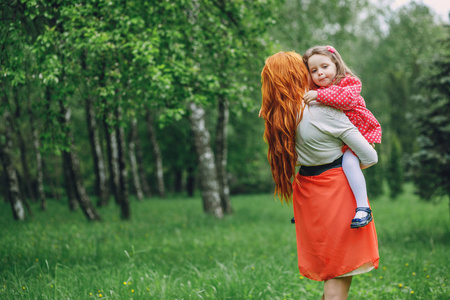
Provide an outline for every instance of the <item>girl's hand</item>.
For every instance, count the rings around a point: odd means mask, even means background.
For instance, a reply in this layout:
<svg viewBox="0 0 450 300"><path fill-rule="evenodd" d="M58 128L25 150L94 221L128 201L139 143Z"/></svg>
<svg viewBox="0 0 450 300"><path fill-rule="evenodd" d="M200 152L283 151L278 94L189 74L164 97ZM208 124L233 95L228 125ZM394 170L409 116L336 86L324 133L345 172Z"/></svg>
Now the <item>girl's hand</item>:
<svg viewBox="0 0 450 300"><path fill-rule="evenodd" d="M317 91L311 90L313 91L309 91L306 93L305 94L303 99L306 104L308 104L312 101L317 99L317 95L318 95Z"/></svg>

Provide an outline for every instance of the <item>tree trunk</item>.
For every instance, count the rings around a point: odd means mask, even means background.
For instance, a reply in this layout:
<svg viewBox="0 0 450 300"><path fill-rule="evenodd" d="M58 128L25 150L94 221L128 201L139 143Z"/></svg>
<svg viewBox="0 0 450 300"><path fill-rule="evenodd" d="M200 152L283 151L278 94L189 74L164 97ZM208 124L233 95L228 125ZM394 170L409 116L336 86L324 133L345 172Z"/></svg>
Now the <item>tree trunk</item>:
<svg viewBox="0 0 450 300"><path fill-rule="evenodd" d="M210 146L210 136L205 124L205 110L194 102L189 102L188 107L190 113L189 117L199 162L198 168L201 192L203 201L203 207L205 212L219 218L223 218L223 212L219 192L219 185L217 180L216 165L215 167L214 155Z"/></svg>
<svg viewBox="0 0 450 300"><path fill-rule="evenodd" d="M57 201L61 201L62 197L60 190L57 188L61 186L61 184L56 181L54 174L49 170L49 165L53 168L56 163L57 159L58 158L53 155L49 155L47 160L43 160L43 166L44 181L48 184L50 191L51 198L56 200ZM63 172L62 177L63 180L64 178L64 174ZM60 180L61 177L62 176L58 176Z"/></svg>
<svg viewBox="0 0 450 300"><path fill-rule="evenodd" d="M73 142L73 137L72 140L72 145L70 154L72 163L72 168L75 187L76 194L81 207L83 212L89 221L98 221L101 219L94 206L90 200L86 192L84 184L82 180L79 160L76 154L75 149Z"/></svg>
<svg viewBox="0 0 450 300"><path fill-rule="evenodd" d="M99 206L106 205L109 197L108 193L107 178L106 174L105 165L102 152L100 139L98 134L96 121L94 109L91 98L88 96L86 96L85 105L86 103L86 109L87 125L93 160L94 165L96 193L99 198L98 200Z"/></svg>
<svg viewBox="0 0 450 300"><path fill-rule="evenodd" d="M101 144L97 128L96 116L92 99L89 93L89 87L87 83L85 85L85 106L90 145L93 158L96 187L96 193L99 198L97 204L99 206L106 206L108 202L109 194L108 184L105 165ZM85 72L89 72L86 60L87 51L83 51L80 58L82 68ZM104 67L101 74L101 78L102 86L104 83Z"/></svg>
<svg viewBox="0 0 450 300"><path fill-rule="evenodd" d="M121 110L120 106L116 110L116 130L118 150L118 156L119 178L119 188L118 190L120 198L121 218L128 220L130 219L130 210L128 190L128 180L126 164L125 141L125 135L124 130L122 126L120 126L120 121L122 117Z"/></svg>
<svg viewBox="0 0 450 300"><path fill-rule="evenodd" d="M4 195L3 199L4 203L10 203L10 196L8 186L8 178L6 172L6 171L2 173L1 176L2 182L1 180L2 187L2 191L4 191ZM1 140L0 142L1 144Z"/></svg>
<svg viewBox="0 0 450 300"><path fill-rule="evenodd" d="M195 172L194 167L190 166L187 169L186 189L188 196L192 198L194 196L195 186Z"/></svg>
<svg viewBox="0 0 450 300"><path fill-rule="evenodd" d="M137 164L138 165L136 157L136 145L135 141L137 140L137 119L133 118L131 125L129 136L129 144L128 142L129 149L129 153L131 172L136 193L138 200L142 201L144 197L143 194L140 178Z"/></svg>
<svg viewBox="0 0 450 300"><path fill-rule="evenodd" d="M72 212L76 211L78 207L78 203L75 190L75 186L73 184L74 178L72 177L73 172L71 170L71 160L69 152L63 151L62 156L62 160L64 179L66 194L68 201L69 208Z"/></svg>
<svg viewBox="0 0 450 300"><path fill-rule="evenodd" d="M219 113L216 131L215 152L217 175L219 186L219 192L221 201L221 205L224 213L229 214L233 212L231 205L229 187L228 182L228 178L226 169L227 163L227 137L229 117L229 104L228 99L221 95L219 97L218 109L218 113Z"/></svg>
<svg viewBox="0 0 450 300"><path fill-rule="evenodd" d="M27 159L27 150L26 145L21 129L19 126L21 119L21 109L18 97L18 89L14 87L14 99L16 108L13 122L11 122L17 138L22 166L22 170L23 174L22 181L26 192L26 196L34 202L36 201L35 195L31 185L31 178L29 165Z"/></svg>
<svg viewBox="0 0 450 300"><path fill-rule="evenodd" d="M37 192L38 200L40 203L41 210L46 210L47 205L46 204L46 199L44 189L44 181L43 162L41 153L39 136L38 132L34 123L34 118L32 110L29 107L28 111L30 118L30 124L32 132L32 137L36 163L36 168Z"/></svg>
<svg viewBox="0 0 450 300"><path fill-rule="evenodd" d="M110 174L109 179L110 177L110 186L113 193L116 204L120 205L119 201L120 197L118 190L119 188L119 170L118 157L119 153L118 149L116 132L108 123L106 119L104 122L105 133L107 141L108 162ZM111 118L112 114L108 113Z"/></svg>
<svg viewBox="0 0 450 300"><path fill-rule="evenodd" d="M158 192L160 197L165 197L164 175L163 170L163 164L161 152L157 141L156 132L154 125L154 118L150 110L147 110L147 124L150 141L155 162L157 182L157 186Z"/></svg>
<svg viewBox="0 0 450 300"><path fill-rule="evenodd" d="M84 185L82 180L79 161L78 157L75 152L74 139L70 127L70 119L71 115L70 108L66 108L62 100L59 100L60 111L61 117L60 121L63 128L66 128L65 133L66 134L70 144L70 152L63 151L63 157L67 170L65 170L66 176L66 180L70 178L70 182L66 182L66 186L72 189L78 201L83 212L89 221L96 221L100 220L100 216L99 216L86 193Z"/></svg>
<svg viewBox="0 0 450 300"><path fill-rule="evenodd" d="M138 134L135 141L136 149L137 160L139 163L137 164L139 177L140 177L140 181L142 184L143 191L146 197L150 197L152 196L150 188L148 184L147 179L145 174L144 165L143 154L139 136Z"/></svg>
<svg viewBox="0 0 450 300"><path fill-rule="evenodd" d="M14 167L12 159L12 153L13 149L10 122L10 115L6 110L3 114L3 130L2 134L3 138L0 136L0 157L5 173L7 181L7 191L10 202L12 208L13 216L15 220L25 220L25 212L23 202L20 193L19 181L18 180L16 170Z"/></svg>
<svg viewBox="0 0 450 300"><path fill-rule="evenodd" d="M173 172L174 174L174 189L176 193L180 193L182 190L182 178L183 173L181 169L177 167Z"/></svg>

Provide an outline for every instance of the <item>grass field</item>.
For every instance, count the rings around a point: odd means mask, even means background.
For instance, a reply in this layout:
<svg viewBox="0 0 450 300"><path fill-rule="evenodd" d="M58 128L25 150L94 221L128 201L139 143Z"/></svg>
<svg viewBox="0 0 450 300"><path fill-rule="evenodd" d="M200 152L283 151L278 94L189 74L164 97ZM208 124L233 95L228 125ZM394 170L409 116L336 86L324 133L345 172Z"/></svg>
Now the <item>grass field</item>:
<svg viewBox="0 0 450 300"><path fill-rule="evenodd" d="M9 204L0 202L0 299L320 299L323 283L309 280L298 274L294 226L290 224L292 208L275 201L271 195L234 196L232 202L235 213L221 221L204 215L200 198L190 199L179 198L155 199L132 203L132 220L128 222L119 220L119 209L112 204L100 210L103 219L102 223L88 223L81 212L70 213L65 203L50 202L48 211L40 212L37 205L32 207L36 217L31 221L13 222ZM379 269L366 274L354 277L349 299L450 299L450 225L448 203L444 201L437 205L421 202L409 192L395 201L382 197L371 201L378 233L381 260Z"/></svg>

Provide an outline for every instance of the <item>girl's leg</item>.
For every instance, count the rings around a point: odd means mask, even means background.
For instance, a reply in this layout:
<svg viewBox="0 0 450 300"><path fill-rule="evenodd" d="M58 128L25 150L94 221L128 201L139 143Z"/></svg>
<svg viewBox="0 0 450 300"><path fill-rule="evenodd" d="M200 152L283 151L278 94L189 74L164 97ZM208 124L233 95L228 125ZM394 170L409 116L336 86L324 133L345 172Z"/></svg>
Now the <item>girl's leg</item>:
<svg viewBox="0 0 450 300"><path fill-rule="evenodd" d="M369 207L365 179L360 166L359 158L353 154L351 150L347 149L343 156L342 167L356 200L357 207ZM365 212L358 212L355 216L355 218L363 218L368 214Z"/></svg>
<svg viewBox="0 0 450 300"><path fill-rule="evenodd" d="M336 278L325 281L324 286L324 293L322 299L323 300L347 300L349 291L352 280L352 276L349 276L347 277Z"/></svg>

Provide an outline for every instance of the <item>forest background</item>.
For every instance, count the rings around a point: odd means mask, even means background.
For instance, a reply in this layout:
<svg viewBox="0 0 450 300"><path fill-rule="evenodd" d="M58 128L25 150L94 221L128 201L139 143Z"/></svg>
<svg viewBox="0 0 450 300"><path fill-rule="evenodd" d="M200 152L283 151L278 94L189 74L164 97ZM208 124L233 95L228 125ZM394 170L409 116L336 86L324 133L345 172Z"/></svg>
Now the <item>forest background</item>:
<svg viewBox="0 0 450 300"><path fill-rule="evenodd" d="M232 195L273 192L273 183L266 155L267 147L262 138L265 123L257 117L260 104L260 73L266 57L281 50L293 50L301 54L309 47L320 44L334 45L363 82L362 94L368 107L382 124L384 141L376 147L379 155L378 165L365 171L371 198L386 193L392 200L402 193L405 182L412 182L420 198L427 201L447 199L450 190L449 177L450 55L449 25L423 4L412 2L396 10L389 9L389 1L374 2L365 0L208 1L194 0L172 1L93 1L26 0L1 2L1 72L0 141L1 173L0 192L4 200L11 203L13 219L22 220L34 216L28 202L38 202L43 211L53 201L66 201L71 212L80 209L89 220L101 220L101 208L113 200L118 205L122 219L131 219L130 202L172 195L191 197L200 192L204 211L218 218L233 212Z"/></svg>
<svg viewBox="0 0 450 300"><path fill-rule="evenodd" d="M311 281L298 274L294 226L290 224L293 208L279 203L273 198L273 183L267 158L267 146L263 140L264 121L257 117L261 102L260 73L266 58L276 52L293 50L301 54L309 47L320 44L333 44L362 81L364 101L383 126L383 142L376 146L380 162L365 172L379 240L380 268L354 278L349 298L384 299L448 299L450 222L447 204L450 187L450 37L448 18L444 21L423 4L411 2L393 11L391 1L349 0L180 0L176 1L98 0L0 0L0 299L321 299L323 283Z"/></svg>

